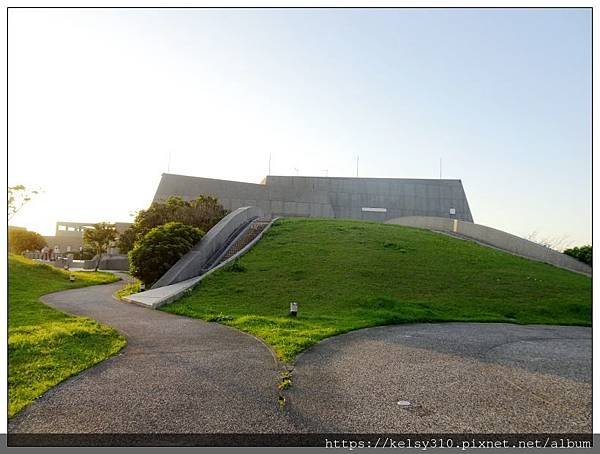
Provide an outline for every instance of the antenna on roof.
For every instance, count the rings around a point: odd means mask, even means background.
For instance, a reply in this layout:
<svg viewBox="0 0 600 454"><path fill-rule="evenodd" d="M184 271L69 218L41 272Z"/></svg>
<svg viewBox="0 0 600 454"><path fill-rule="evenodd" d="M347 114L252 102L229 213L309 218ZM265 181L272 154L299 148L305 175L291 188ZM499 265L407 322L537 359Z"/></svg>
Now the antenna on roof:
<svg viewBox="0 0 600 454"><path fill-rule="evenodd" d="M356 177L360 176L359 175L359 155L357 155L356 166Z"/></svg>
<svg viewBox="0 0 600 454"><path fill-rule="evenodd" d="M270 175L271 173L271 153L269 153L268 168L268 174L266 175Z"/></svg>
<svg viewBox="0 0 600 454"><path fill-rule="evenodd" d="M441 181L442 178L442 159L440 156L439 171L439 175L440 175L439 177Z"/></svg>
<svg viewBox="0 0 600 454"><path fill-rule="evenodd" d="M168 156L168 166L167 173L170 173L171 156L171 151L169 151Z"/></svg>

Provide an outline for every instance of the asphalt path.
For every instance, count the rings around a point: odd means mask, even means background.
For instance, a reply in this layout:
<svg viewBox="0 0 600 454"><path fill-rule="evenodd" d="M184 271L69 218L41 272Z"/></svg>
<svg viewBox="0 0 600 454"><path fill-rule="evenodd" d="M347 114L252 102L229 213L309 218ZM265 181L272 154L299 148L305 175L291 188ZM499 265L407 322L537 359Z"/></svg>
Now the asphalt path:
<svg viewBox="0 0 600 454"><path fill-rule="evenodd" d="M293 386L284 392L286 405L279 406L277 384L281 367L265 343L236 329L119 302L112 296L123 282L49 294L42 298L48 305L71 314L86 316L118 329L127 339L127 346L117 355L54 387L9 422L9 433L348 433L415 433L590 432L592 407L591 388L591 328L578 327L464 323L397 325L365 329L324 340L298 357L293 369Z"/></svg>
<svg viewBox="0 0 600 454"><path fill-rule="evenodd" d="M60 384L44 395L9 422L9 432L92 433L258 433L285 432L291 430L289 421L281 415L276 385L280 369L269 347L253 337L226 326L178 316L117 301L112 295L124 284L118 283L65 291L48 295L41 299L51 306L71 314L87 316L115 328L127 337L127 345L119 354Z"/></svg>
<svg viewBox="0 0 600 454"><path fill-rule="evenodd" d="M290 414L299 430L311 432L416 433L497 433L592 432L592 359L591 328L580 327L469 323L399 325L366 329L327 339L298 357L294 371L294 383L287 395Z"/></svg>

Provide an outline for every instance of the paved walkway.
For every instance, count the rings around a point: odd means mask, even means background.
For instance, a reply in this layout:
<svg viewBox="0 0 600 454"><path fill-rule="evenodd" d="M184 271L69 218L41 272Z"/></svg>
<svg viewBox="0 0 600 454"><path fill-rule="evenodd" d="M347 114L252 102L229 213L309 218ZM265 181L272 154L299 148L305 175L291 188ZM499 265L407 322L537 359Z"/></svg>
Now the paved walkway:
<svg viewBox="0 0 600 454"><path fill-rule="evenodd" d="M521 432L592 432L591 328L578 327L542 326L522 326L506 324L451 323L388 326L362 330L325 340L299 357L296 364L293 386L287 394L291 416L304 431L317 432L415 433L472 432L486 433Z"/></svg>
<svg viewBox="0 0 600 454"><path fill-rule="evenodd" d="M278 407L276 386L279 368L268 348L257 339L222 325L195 320L116 301L112 296L122 283L48 294L44 299L49 305L73 314L87 316L118 329L127 337L128 345L114 357L55 387L9 422L9 432L118 433L200 433L230 432L274 433L323 432L402 433L421 432L572 432L591 431L591 328L464 323L401 325L366 329L327 339L301 355L295 365L292 387L284 392L287 400L284 411Z"/></svg>
<svg viewBox="0 0 600 454"><path fill-rule="evenodd" d="M122 286L122 282L113 284L66 291L45 296L43 300L51 306L72 314L87 316L116 328L127 337L128 344L118 355L59 385L30 406L10 422L9 432L134 433L172 432L187 433L230 432L286 432L291 430L287 419L281 415L277 399L278 366L268 348L255 338L228 327L147 309L115 300L111 295Z"/></svg>

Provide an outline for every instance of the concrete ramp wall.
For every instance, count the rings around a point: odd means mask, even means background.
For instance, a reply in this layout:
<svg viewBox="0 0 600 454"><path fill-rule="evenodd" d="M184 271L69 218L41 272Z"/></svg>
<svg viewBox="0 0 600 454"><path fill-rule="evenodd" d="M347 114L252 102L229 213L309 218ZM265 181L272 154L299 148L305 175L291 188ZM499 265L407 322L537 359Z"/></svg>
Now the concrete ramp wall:
<svg viewBox="0 0 600 454"><path fill-rule="evenodd" d="M98 268L100 270L112 270L129 271L129 263L127 255L103 254L103 255ZM85 260L83 263L83 269L93 269L96 267L96 263L98 259L98 256L96 256L91 260Z"/></svg>
<svg viewBox="0 0 600 454"><path fill-rule="evenodd" d="M591 276L593 268L567 255L528 240L519 237L487 226L447 218L412 216L391 219L385 223L421 228L450 233L456 236L474 240L482 244L497 248L519 256L543 262L562 268L582 273Z"/></svg>
<svg viewBox="0 0 600 454"><path fill-rule="evenodd" d="M151 288L154 289L177 283L201 275L210 268L213 260L220 255L226 245L235 238L253 221L258 218L263 216L263 212L260 208L253 206L243 207L237 209L225 217L210 230L205 235L193 249L185 255L162 276Z"/></svg>

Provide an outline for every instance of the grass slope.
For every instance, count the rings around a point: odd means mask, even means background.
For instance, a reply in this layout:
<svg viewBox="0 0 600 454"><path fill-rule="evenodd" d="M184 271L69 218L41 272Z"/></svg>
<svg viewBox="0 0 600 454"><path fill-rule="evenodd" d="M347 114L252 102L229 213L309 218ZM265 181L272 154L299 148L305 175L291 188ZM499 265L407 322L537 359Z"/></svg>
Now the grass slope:
<svg viewBox="0 0 600 454"><path fill-rule="evenodd" d="M40 297L45 294L67 289L114 282L118 279L111 273L75 272L76 280L72 283L68 280L69 273L19 256L9 255L8 262L8 346L9 366L8 375L9 417L13 416L46 391L67 378L97 363L119 351L125 344L124 338L111 328L99 324L87 318L70 316L53 309L39 301Z"/></svg>
<svg viewBox="0 0 600 454"><path fill-rule="evenodd" d="M466 321L538 324L591 325L591 278L518 257L470 242L423 230L393 225L355 221L295 219L285 219L277 222L256 246L235 265L216 272L203 281L190 295L161 309L169 312L223 323L255 335L269 343L283 360L290 361L300 352L324 338L352 330L372 326L413 322ZM290 300L299 302L299 315L296 320L287 316Z"/></svg>

